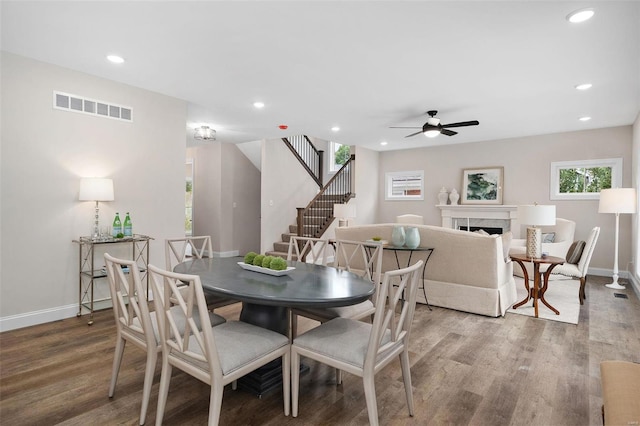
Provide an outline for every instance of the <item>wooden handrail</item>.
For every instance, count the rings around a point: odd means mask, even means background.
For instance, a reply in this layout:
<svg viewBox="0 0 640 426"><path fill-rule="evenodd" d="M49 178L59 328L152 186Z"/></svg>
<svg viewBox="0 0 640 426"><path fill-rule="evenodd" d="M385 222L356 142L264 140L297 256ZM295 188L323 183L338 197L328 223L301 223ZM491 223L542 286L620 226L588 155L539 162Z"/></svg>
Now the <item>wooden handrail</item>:
<svg viewBox="0 0 640 426"><path fill-rule="evenodd" d="M288 138L282 138L283 141L304 168L314 180L319 187L319 188L323 188L322 177L324 151L317 149L306 135L294 136L299 141L304 140L306 143L299 150L290 142Z"/></svg>

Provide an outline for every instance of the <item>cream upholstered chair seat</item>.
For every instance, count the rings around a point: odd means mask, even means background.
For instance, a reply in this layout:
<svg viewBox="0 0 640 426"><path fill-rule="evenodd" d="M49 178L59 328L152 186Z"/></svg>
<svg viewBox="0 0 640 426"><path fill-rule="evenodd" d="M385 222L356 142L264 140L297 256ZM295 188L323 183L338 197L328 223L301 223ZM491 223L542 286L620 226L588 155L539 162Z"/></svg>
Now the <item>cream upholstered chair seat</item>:
<svg viewBox="0 0 640 426"><path fill-rule="evenodd" d="M110 399L114 396L118 375L127 341L147 352L140 417L140 425L144 424L146 416L158 354L161 349L161 343L157 320L156 312L150 312L148 306L138 267L134 260L117 259L106 252L104 256L116 325L116 344L109 391ZM186 318L175 306L173 310L176 320L176 326L182 330L186 325ZM212 313L208 313L208 323L216 325L226 322L224 318ZM195 326L199 328L201 323L199 314L194 317Z"/></svg>
<svg viewBox="0 0 640 426"><path fill-rule="evenodd" d="M162 345L162 367L157 410L156 425L162 424L167 401L173 366L210 386L210 403L208 421L208 425L217 425L220 417L224 387L260 367L278 358L282 358L284 414L288 416L290 408L290 346L288 337L268 329L237 321L231 321L213 328L208 322L208 308L200 279L197 275L178 274L149 265L155 308L157 313ZM180 329L176 315L176 310L186 318L186 325ZM199 312L200 318L204 318L201 330L197 330L194 312Z"/></svg>
<svg viewBox="0 0 640 426"><path fill-rule="evenodd" d="M411 224L418 225L422 225L424 224L424 220L423 216L419 215L411 214L406 214L402 215L396 216L396 223Z"/></svg>
<svg viewBox="0 0 640 426"><path fill-rule="evenodd" d="M410 267L386 272L376 295L375 314L371 324L347 318L335 318L295 338L291 347L292 401L292 416L298 416L300 358L304 357L312 359L362 378L370 425L378 425L378 415L374 374L399 356L409 414L412 416L414 411L408 350L411 327L415 310L418 283L423 262L420 260Z"/></svg>

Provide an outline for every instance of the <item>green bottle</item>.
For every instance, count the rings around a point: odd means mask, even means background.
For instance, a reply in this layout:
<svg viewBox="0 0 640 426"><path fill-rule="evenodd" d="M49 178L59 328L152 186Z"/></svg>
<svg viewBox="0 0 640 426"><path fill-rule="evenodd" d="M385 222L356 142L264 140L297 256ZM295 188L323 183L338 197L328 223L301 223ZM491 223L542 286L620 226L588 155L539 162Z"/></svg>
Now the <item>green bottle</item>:
<svg viewBox="0 0 640 426"><path fill-rule="evenodd" d="M122 234L122 225L121 221L119 217L119 213L117 211L113 222L112 229L112 237L117 238L119 234Z"/></svg>
<svg viewBox="0 0 640 426"><path fill-rule="evenodd" d="M124 236L126 237L130 237L133 235L132 232L132 223L130 217L129 212L127 212L126 215L124 222Z"/></svg>

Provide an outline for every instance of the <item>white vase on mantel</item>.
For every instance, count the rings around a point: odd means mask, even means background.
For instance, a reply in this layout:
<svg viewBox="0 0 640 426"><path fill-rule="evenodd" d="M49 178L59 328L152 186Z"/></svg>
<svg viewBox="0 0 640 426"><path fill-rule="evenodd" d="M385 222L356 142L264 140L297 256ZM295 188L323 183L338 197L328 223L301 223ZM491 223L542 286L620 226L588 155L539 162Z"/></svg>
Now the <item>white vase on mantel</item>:
<svg viewBox="0 0 640 426"><path fill-rule="evenodd" d="M458 205L459 195L456 189L454 189L456 188L452 189L449 195L449 199L452 205Z"/></svg>
<svg viewBox="0 0 640 426"><path fill-rule="evenodd" d="M449 195L445 187L443 186L440 190L438 194L439 205L446 205L449 197Z"/></svg>

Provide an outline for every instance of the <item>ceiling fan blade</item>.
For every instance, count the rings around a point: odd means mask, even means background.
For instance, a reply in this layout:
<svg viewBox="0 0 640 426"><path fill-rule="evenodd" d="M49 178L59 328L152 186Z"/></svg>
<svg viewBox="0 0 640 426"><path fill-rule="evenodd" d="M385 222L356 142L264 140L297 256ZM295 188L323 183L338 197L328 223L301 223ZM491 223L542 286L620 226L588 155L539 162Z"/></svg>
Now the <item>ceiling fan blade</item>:
<svg viewBox="0 0 640 426"><path fill-rule="evenodd" d="M478 125L480 121L475 120L471 121L462 122L447 124L441 125L442 128L463 127L466 126L471 126Z"/></svg>
<svg viewBox="0 0 640 426"><path fill-rule="evenodd" d="M420 131L410 134L404 137L406 138L414 136L420 134L424 133L423 132L421 129Z"/></svg>
<svg viewBox="0 0 640 426"><path fill-rule="evenodd" d="M444 129L441 129L441 134L448 136L452 136L457 134L457 132L446 129L442 128Z"/></svg>

